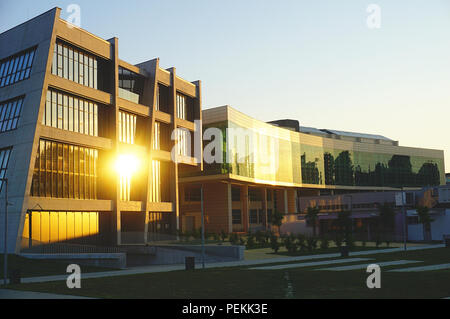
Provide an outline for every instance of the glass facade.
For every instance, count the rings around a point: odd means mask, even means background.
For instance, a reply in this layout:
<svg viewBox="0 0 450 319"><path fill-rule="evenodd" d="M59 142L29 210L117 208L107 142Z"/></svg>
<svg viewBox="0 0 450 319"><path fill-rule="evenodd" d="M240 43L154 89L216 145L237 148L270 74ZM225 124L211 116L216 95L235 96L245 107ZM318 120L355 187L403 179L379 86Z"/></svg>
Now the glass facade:
<svg viewBox="0 0 450 319"><path fill-rule="evenodd" d="M99 233L99 212L70 212L52 211L48 212L40 211L32 211L26 214L22 237L29 242L31 241L31 246L35 246L59 242L90 243L95 243L97 237Z"/></svg>
<svg viewBox="0 0 450 319"><path fill-rule="evenodd" d="M323 145L319 146L308 143L310 135L293 132L276 128L267 128L263 122L261 127L254 126L244 131L240 131L243 127L231 121L226 121L217 123L204 125L204 131L210 127L219 128L223 136L223 163L205 164L205 174L232 174L264 182L277 183L281 185L305 185L367 187L416 187L440 185L445 183L444 174L444 157L428 157L424 155L424 151L393 146L392 153L378 152L378 148L382 149L388 147L384 145L365 144L353 142L344 142L351 145L348 150L341 146L335 148L326 146L333 143L324 138L315 137L314 143ZM374 151L359 151L357 144L366 145ZM408 152L412 155L403 155Z"/></svg>
<svg viewBox="0 0 450 319"><path fill-rule="evenodd" d="M3 148L5 149L0 149L0 179L1 179L5 178L9 160L12 149L13 148ZM3 182L4 181L0 180L0 191L2 190Z"/></svg>
<svg viewBox="0 0 450 319"><path fill-rule="evenodd" d="M187 97L181 94L177 93L176 99L177 97L176 103L177 117L180 119L186 120L187 118Z"/></svg>
<svg viewBox="0 0 450 319"><path fill-rule="evenodd" d="M85 52L77 48L58 40L54 48L52 68L52 74L75 82L82 85L97 89L98 85L98 65L97 58L93 55Z"/></svg>
<svg viewBox="0 0 450 319"><path fill-rule="evenodd" d="M191 156L191 142L190 144L191 135L189 130L182 128L178 128L177 131L178 138L177 139L177 153L178 155L187 156Z"/></svg>
<svg viewBox="0 0 450 319"><path fill-rule="evenodd" d="M47 126L93 136L98 136L98 105L93 102L51 89L48 89L47 93L46 104L42 124Z"/></svg>
<svg viewBox="0 0 450 319"><path fill-rule="evenodd" d="M32 184L31 195L41 197L63 198L84 199L97 199L97 186L98 150L74 145L67 144L41 139L39 145L38 153L36 158Z"/></svg>
<svg viewBox="0 0 450 319"><path fill-rule="evenodd" d="M144 82L145 78L143 76L126 69L121 67L120 66L118 70L119 74L119 88L121 88L128 91L136 94L140 96L142 96L143 92Z"/></svg>
<svg viewBox="0 0 450 319"><path fill-rule="evenodd" d="M156 110L168 113L170 113L169 107L170 103L170 91L169 87L166 86L159 83L158 83L156 87L156 101L155 106Z"/></svg>
<svg viewBox="0 0 450 319"><path fill-rule="evenodd" d="M303 183L307 184L330 185L359 186L416 187L441 185L443 174L443 159L420 156L390 154L371 152L364 152L349 150L332 149L302 144L301 149L302 154L301 158L302 174Z"/></svg>
<svg viewBox="0 0 450 319"><path fill-rule="evenodd" d="M159 122L155 122L154 124L154 128L153 145L153 149L156 150L160 150L161 148L161 125Z"/></svg>
<svg viewBox="0 0 450 319"><path fill-rule="evenodd" d="M24 99L24 97L18 97L20 98L15 98L4 102L0 102L0 133L16 129L20 115Z"/></svg>
<svg viewBox="0 0 450 319"><path fill-rule="evenodd" d="M28 79L30 75L32 66L34 59L36 48L32 48L7 58L0 61L0 87L6 86Z"/></svg>
<svg viewBox="0 0 450 319"><path fill-rule="evenodd" d="M161 187L161 162L157 160L152 160L152 174L151 195L151 202L161 202L162 200Z"/></svg>
<svg viewBox="0 0 450 319"><path fill-rule="evenodd" d="M137 116L133 114L121 111L119 111L119 141L123 143L132 144L136 143L135 142L136 130L136 124Z"/></svg>

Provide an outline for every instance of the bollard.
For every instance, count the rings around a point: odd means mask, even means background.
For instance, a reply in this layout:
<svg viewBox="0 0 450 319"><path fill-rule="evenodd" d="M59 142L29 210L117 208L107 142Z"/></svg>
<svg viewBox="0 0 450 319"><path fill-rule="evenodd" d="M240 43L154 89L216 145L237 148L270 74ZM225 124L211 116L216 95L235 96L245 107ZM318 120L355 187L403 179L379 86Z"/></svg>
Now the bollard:
<svg viewBox="0 0 450 319"><path fill-rule="evenodd" d="M195 257L185 257L185 270L194 270L195 268Z"/></svg>
<svg viewBox="0 0 450 319"><path fill-rule="evenodd" d="M341 257L348 257L349 255L349 250L348 246L342 246L340 247Z"/></svg>
<svg viewBox="0 0 450 319"><path fill-rule="evenodd" d="M9 273L9 283L14 285L15 284L20 284L21 282L21 273L20 269L12 269Z"/></svg>

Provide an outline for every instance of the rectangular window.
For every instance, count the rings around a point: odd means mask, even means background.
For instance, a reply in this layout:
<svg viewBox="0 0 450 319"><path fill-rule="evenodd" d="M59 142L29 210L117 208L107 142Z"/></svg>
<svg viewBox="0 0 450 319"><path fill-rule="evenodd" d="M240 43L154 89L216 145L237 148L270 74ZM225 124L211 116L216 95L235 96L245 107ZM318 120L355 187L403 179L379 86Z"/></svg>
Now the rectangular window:
<svg viewBox="0 0 450 319"><path fill-rule="evenodd" d="M178 135L178 139L177 144L178 154L184 156L190 156L191 154L191 145L190 140L191 136L189 131L186 129L179 128L177 129Z"/></svg>
<svg viewBox="0 0 450 319"><path fill-rule="evenodd" d="M31 192L32 196L62 198L89 199L96 199L96 185L97 171L92 167L97 167L98 151L94 149L71 145L66 143L52 142L41 138L36 160ZM48 165L42 165L45 161Z"/></svg>
<svg viewBox="0 0 450 319"><path fill-rule="evenodd" d="M132 144L136 143L135 142L136 126L137 116L133 114L121 111L119 111L119 141L123 143Z"/></svg>
<svg viewBox="0 0 450 319"><path fill-rule="evenodd" d="M154 202L161 202L161 165L160 161L154 160L152 160L152 180L151 191L152 189L151 197L151 201Z"/></svg>
<svg viewBox="0 0 450 319"><path fill-rule="evenodd" d="M5 101L0 103L0 133L16 129L21 112L22 107L24 99L24 96Z"/></svg>
<svg viewBox="0 0 450 319"><path fill-rule="evenodd" d="M2 179L6 177L6 173L10 156L12 148L7 148L3 149L0 149L0 179ZM3 181L0 180L0 192L2 189L3 185Z"/></svg>
<svg viewBox="0 0 450 319"><path fill-rule="evenodd" d="M235 202L240 202L241 198L241 189L238 187L232 186L231 190L232 196L232 201Z"/></svg>
<svg viewBox="0 0 450 319"><path fill-rule="evenodd" d="M187 119L186 100L186 96L185 96L181 94L177 93L177 99L176 103L177 111L177 117L180 119L186 120Z"/></svg>
<svg viewBox="0 0 450 319"><path fill-rule="evenodd" d="M232 224L235 225L241 225L242 223L242 219L241 210L237 209L233 209L232 212Z"/></svg>
<svg viewBox="0 0 450 319"><path fill-rule="evenodd" d="M98 68L97 59L94 55L87 53L71 45L58 40L57 41L53 55L52 74L53 74L86 86L97 89Z"/></svg>
<svg viewBox="0 0 450 319"><path fill-rule="evenodd" d="M153 149L158 150L162 149L161 148L161 146L160 142L161 142L160 138L161 134L160 129L160 124L159 122L155 122L154 130L153 145Z"/></svg>
<svg viewBox="0 0 450 319"><path fill-rule="evenodd" d="M258 210L256 209L250 209L249 214L249 223L252 224L258 224Z"/></svg>
<svg viewBox="0 0 450 319"><path fill-rule="evenodd" d="M45 125L57 128L81 133L93 136L98 136L98 104L79 98L73 96L53 89L48 89L46 106L42 123Z"/></svg>
<svg viewBox="0 0 450 319"><path fill-rule="evenodd" d="M6 58L0 61L0 87L2 87L16 83L23 80L28 79L30 75L36 49L36 47L27 50Z"/></svg>

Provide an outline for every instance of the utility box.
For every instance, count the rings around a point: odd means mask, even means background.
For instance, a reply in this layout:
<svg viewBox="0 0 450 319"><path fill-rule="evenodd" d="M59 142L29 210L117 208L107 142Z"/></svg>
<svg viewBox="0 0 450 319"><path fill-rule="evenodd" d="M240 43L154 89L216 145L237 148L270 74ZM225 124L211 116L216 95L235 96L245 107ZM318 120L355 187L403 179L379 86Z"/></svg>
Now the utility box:
<svg viewBox="0 0 450 319"><path fill-rule="evenodd" d="M347 246L342 246L340 247L341 257L348 257L349 255L349 247Z"/></svg>
<svg viewBox="0 0 450 319"><path fill-rule="evenodd" d="M195 268L195 257L185 257L185 269L188 270L194 270Z"/></svg>
<svg viewBox="0 0 450 319"><path fill-rule="evenodd" d="M450 235L444 235L443 237L445 246L446 248L450 248Z"/></svg>
<svg viewBox="0 0 450 319"><path fill-rule="evenodd" d="M21 282L21 273L20 269L11 269L9 273L9 283L14 285L15 284L20 284Z"/></svg>

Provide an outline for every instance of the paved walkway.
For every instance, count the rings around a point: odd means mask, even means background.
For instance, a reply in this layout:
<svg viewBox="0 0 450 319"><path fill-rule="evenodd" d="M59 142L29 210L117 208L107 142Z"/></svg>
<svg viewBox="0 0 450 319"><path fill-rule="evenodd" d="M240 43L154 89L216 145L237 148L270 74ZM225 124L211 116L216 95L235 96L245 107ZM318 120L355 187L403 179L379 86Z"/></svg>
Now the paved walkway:
<svg viewBox="0 0 450 319"><path fill-rule="evenodd" d="M83 297L67 295L52 294L27 291L23 291L7 289L0 289L0 299L93 299L91 298Z"/></svg>
<svg viewBox="0 0 450 319"><path fill-rule="evenodd" d="M356 262L371 260L372 259L366 258L348 258L344 259L338 259L322 261L313 262L295 263L281 265L267 266L251 268L248 269L250 270L279 270L281 269L300 268L325 265Z"/></svg>
<svg viewBox="0 0 450 319"><path fill-rule="evenodd" d="M229 262L223 262L208 264L204 267L210 269L213 268L231 267L244 266L252 266L275 263L284 263L309 260L339 258L341 254L337 253L333 253L331 254L324 254L303 256L291 257L284 257L256 260L245 260ZM186 269L183 263L182 265L174 265L148 266L132 268L123 270L89 273L82 273L80 278L84 279L110 277L128 275L134 275L150 273L155 273L182 270ZM22 278L22 283L35 283L40 282L63 281L67 280L67 275L56 275L54 276L49 276ZM350 252L349 256L360 256L387 253L403 252L403 248L392 248L388 249L371 250L355 252ZM442 244L437 245L422 246L412 247L408 247L407 251L421 250L426 249L441 248L446 246ZM201 264L197 264L196 267L201 269ZM3 284L3 280L0 280L0 284Z"/></svg>
<svg viewBox="0 0 450 319"><path fill-rule="evenodd" d="M432 271L437 270L450 269L450 264L439 264L435 265L431 265L418 267L413 267L405 268L390 270L390 272L415 272Z"/></svg>
<svg viewBox="0 0 450 319"><path fill-rule="evenodd" d="M317 269L315 270L322 271L344 271L362 269L366 269L366 267L371 264L365 263L366 264L362 264L343 266ZM403 265L405 264L418 263L422 261L406 260L397 260L399 261L378 262L375 263L380 267L387 266Z"/></svg>

